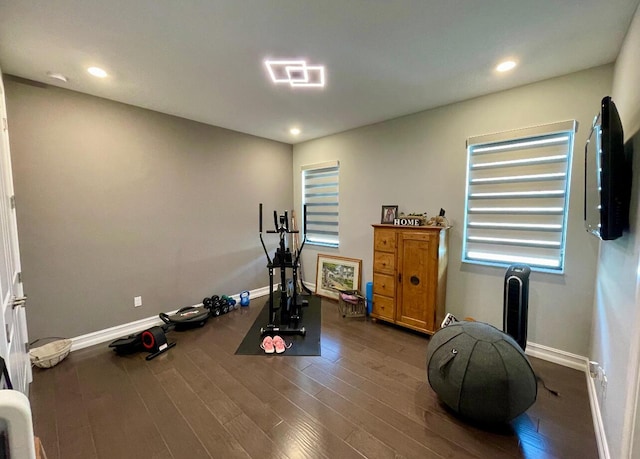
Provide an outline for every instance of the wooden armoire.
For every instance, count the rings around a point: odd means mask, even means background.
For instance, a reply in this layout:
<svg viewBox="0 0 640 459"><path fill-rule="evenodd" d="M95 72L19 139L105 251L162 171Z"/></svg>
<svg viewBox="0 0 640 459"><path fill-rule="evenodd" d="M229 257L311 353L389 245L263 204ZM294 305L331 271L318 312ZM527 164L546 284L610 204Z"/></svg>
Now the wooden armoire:
<svg viewBox="0 0 640 459"><path fill-rule="evenodd" d="M430 226L398 226L383 224L374 224L373 292L372 318L389 322L421 332L432 334L436 332L445 315L445 303L449 228Z"/></svg>

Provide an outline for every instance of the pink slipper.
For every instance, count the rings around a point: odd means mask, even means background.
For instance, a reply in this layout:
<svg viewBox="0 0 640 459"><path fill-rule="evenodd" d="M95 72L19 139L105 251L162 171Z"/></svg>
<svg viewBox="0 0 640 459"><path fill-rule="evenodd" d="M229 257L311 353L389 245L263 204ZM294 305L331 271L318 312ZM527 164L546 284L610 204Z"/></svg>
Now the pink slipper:
<svg viewBox="0 0 640 459"><path fill-rule="evenodd" d="M279 354L285 352L285 350L291 347L292 343L291 342L288 346L286 343L280 336L277 335L273 337L273 344L275 347L275 352Z"/></svg>
<svg viewBox="0 0 640 459"><path fill-rule="evenodd" d="M263 340L260 346L265 352L265 353L270 354L274 353L275 349L274 348L274 341L270 336L266 336Z"/></svg>

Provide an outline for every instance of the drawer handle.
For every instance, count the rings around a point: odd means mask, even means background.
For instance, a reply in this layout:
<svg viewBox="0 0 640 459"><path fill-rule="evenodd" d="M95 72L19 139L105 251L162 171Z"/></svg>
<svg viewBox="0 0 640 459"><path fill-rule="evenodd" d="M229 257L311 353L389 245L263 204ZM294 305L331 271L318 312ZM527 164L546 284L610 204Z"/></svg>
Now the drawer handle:
<svg viewBox="0 0 640 459"><path fill-rule="evenodd" d="M420 279L417 276L413 275L415 276L411 276L410 280L411 284L416 285L417 285L420 283Z"/></svg>

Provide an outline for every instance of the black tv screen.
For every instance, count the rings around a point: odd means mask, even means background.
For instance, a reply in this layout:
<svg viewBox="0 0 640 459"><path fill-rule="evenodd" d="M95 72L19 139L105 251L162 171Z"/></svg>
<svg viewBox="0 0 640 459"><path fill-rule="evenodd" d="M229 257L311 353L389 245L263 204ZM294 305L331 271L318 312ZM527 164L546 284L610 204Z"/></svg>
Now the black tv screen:
<svg viewBox="0 0 640 459"><path fill-rule="evenodd" d="M630 165L625 155L623 130L621 121L616 107L611 98L607 96L602 99L600 111L594 120L590 135L585 146L585 186L584 215L586 230L603 240L612 240L621 237L624 229L628 226L628 218L630 183L631 174Z"/></svg>

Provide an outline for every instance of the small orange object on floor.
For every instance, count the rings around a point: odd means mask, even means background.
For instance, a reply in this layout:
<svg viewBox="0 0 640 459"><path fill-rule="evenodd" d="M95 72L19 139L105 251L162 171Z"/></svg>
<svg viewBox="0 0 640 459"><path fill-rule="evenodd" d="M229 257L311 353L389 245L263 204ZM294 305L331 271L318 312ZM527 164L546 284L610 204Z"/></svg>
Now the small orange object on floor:
<svg viewBox="0 0 640 459"><path fill-rule="evenodd" d="M36 454L36 459L47 459L47 457L43 446L39 438L38 436L34 437L34 441Z"/></svg>

